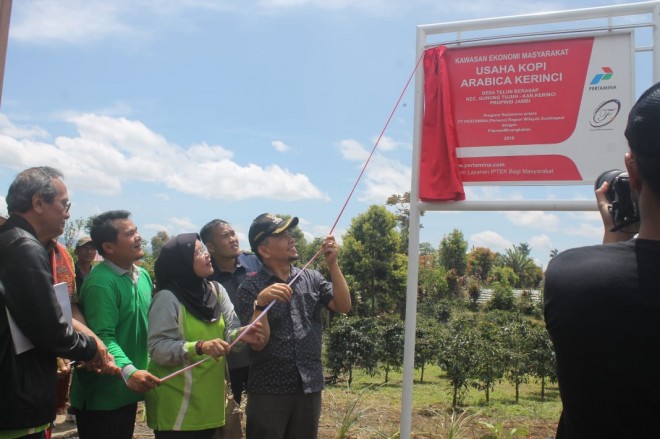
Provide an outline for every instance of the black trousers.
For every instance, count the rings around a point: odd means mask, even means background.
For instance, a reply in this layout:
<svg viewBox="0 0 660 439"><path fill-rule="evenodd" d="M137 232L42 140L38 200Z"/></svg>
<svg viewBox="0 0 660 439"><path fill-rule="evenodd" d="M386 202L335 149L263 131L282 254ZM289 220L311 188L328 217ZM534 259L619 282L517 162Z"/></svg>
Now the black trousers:
<svg viewBox="0 0 660 439"><path fill-rule="evenodd" d="M321 392L311 394L273 395L249 393L246 411L246 439L316 439L318 435L318 429L321 410Z"/></svg>
<svg viewBox="0 0 660 439"><path fill-rule="evenodd" d="M247 384L248 378L249 366L229 369L230 378L231 382L231 387L232 393L236 402L240 405L243 391L247 391Z"/></svg>
<svg viewBox="0 0 660 439"><path fill-rule="evenodd" d="M155 439L212 439L216 429L205 429L207 430L189 431L154 431Z"/></svg>
<svg viewBox="0 0 660 439"><path fill-rule="evenodd" d="M135 403L113 410L87 410L75 409L77 429L80 439L132 439L134 430L137 410L137 403Z"/></svg>

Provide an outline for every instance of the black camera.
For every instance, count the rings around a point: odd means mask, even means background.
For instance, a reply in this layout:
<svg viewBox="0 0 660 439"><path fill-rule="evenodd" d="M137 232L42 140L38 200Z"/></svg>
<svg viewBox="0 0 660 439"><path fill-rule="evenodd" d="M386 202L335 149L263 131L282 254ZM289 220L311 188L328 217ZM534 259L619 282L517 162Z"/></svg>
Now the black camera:
<svg viewBox="0 0 660 439"><path fill-rule="evenodd" d="M614 227L610 231L616 231L628 225L633 224L639 221L639 213L637 195L631 188L628 173L617 169L603 172L595 181L595 189L598 189L604 182L608 182L608 188L605 194L607 199L611 205L610 211L613 219Z"/></svg>

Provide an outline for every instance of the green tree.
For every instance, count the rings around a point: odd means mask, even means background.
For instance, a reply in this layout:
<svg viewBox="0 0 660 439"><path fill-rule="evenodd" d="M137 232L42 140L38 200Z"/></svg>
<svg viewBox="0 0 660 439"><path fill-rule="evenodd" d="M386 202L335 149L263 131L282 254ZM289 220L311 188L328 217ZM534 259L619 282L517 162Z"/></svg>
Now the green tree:
<svg viewBox="0 0 660 439"><path fill-rule="evenodd" d="M454 229L449 235L445 235L440 243L439 252L439 259L441 264L447 271L454 270L457 276L461 277L465 275L467 267L467 257L466 253L467 247L467 242L464 238L463 233L457 229Z"/></svg>
<svg viewBox="0 0 660 439"><path fill-rule="evenodd" d="M436 251L433 247L431 243L427 242L421 242L419 245L419 251L420 257L425 256L430 256L434 255ZM407 248L406 251L407 253Z"/></svg>
<svg viewBox="0 0 660 439"><path fill-rule="evenodd" d="M453 301L447 298L439 299L431 298L427 298L419 304L419 313L423 316L434 320L441 323L446 323L452 318L457 301Z"/></svg>
<svg viewBox="0 0 660 439"><path fill-rule="evenodd" d="M389 316L382 316L378 318L377 337L377 356L378 360L385 372L385 383L389 382L389 370L400 371L403 363L404 335L404 325L402 321L397 318Z"/></svg>
<svg viewBox="0 0 660 439"><path fill-rule="evenodd" d="M151 238L151 242L152 254L155 259L157 259L163 246L169 241L170 237L166 231L160 230L155 236Z"/></svg>
<svg viewBox="0 0 660 439"><path fill-rule="evenodd" d="M546 379L556 383L556 358L553 346L545 327L540 323L535 323L530 327L529 338L529 344L530 348L529 353L530 371L532 375L541 380L541 399L545 400Z"/></svg>
<svg viewBox="0 0 660 439"><path fill-rule="evenodd" d="M477 343L478 345L475 354L476 361L473 378L476 380L471 384L477 389L485 392L486 402L490 402L490 394L496 383L503 377L504 371L503 362L504 354L501 342L499 339L499 326L491 320L485 319L479 323L477 328L479 336Z"/></svg>
<svg viewBox="0 0 660 439"><path fill-rule="evenodd" d="M449 287L445 270L442 266L435 266L428 264L419 265L419 276L418 280L420 300L425 298L436 299L446 297L449 291Z"/></svg>
<svg viewBox="0 0 660 439"><path fill-rule="evenodd" d="M448 291L448 296L455 298L460 298L462 294L462 287L464 286L465 280L463 277L459 276L455 269L451 269L446 272L445 278L447 283Z"/></svg>
<svg viewBox="0 0 660 439"><path fill-rule="evenodd" d="M341 316L335 320L327 333L326 354L326 363L335 378L344 373L349 373L348 385L352 385L353 367L362 367L366 373L373 375L377 366L376 355L376 335L375 331L376 323L376 318L361 318Z"/></svg>
<svg viewBox="0 0 660 439"><path fill-rule="evenodd" d="M432 362L437 358L440 347L440 326L434 319L422 317L419 321L416 328L415 347L415 354L414 365L415 369L421 370L420 382L424 382L424 374L426 365Z"/></svg>
<svg viewBox="0 0 660 439"><path fill-rule="evenodd" d="M475 364L477 363L476 355L479 345L479 336L476 330L476 322L474 317L464 315L453 319L447 327L446 330L441 333L438 363L443 369L452 387L452 407L457 407L460 402L465 391L470 383L470 377L474 375Z"/></svg>
<svg viewBox="0 0 660 439"><path fill-rule="evenodd" d="M559 250L556 248L555 248L551 250L549 255L551 259L552 258L553 258L559 254Z"/></svg>
<svg viewBox="0 0 660 439"><path fill-rule="evenodd" d="M512 288L506 283L496 281L491 284L492 293L490 301L488 303L488 308L492 310L500 310L509 311L515 309L515 297Z"/></svg>
<svg viewBox="0 0 660 439"><path fill-rule="evenodd" d="M530 335L532 325L530 321L518 315L511 313L510 318L501 328L500 339L504 348L504 375L508 382L515 386L515 402L519 403L519 391L520 385L528 381L528 375L532 370L530 351L531 338Z"/></svg>
<svg viewBox="0 0 660 439"><path fill-rule="evenodd" d="M144 257L136 263L147 271L153 283L157 282L156 281L154 269L155 263L156 258L154 257L152 253L145 252ZM155 285L157 289L160 289L162 286ZM155 293L157 291L157 290L153 292ZM143 243L145 242L147 241L143 241Z"/></svg>
<svg viewBox="0 0 660 439"><path fill-rule="evenodd" d="M482 247L478 247L471 250L467 256L467 270L468 274L474 277L482 282L486 282L495 263L496 258L496 254L487 248Z"/></svg>
<svg viewBox="0 0 660 439"><path fill-rule="evenodd" d="M82 234L88 233L89 227L88 227L90 218L85 219L85 218L80 217L74 220L69 219L66 223L61 239L64 245L70 253L73 253L74 248L76 243L78 239L80 239Z"/></svg>
<svg viewBox="0 0 660 439"><path fill-rule="evenodd" d="M535 299L532 295L532 291L528 290L523 290L517 300L517 309L524 315L533 317L538 319L542 318L542 309L540 301Z"/></svg>
<svg viewBox="0 0 660 439"><path fill-rule="evenodd" d="M296 246L299 254L299 261L298 265L302 267L314 257L315 257L314 261L308 265L308 268L317 270L325 277L329 279L329 270L322 253L320 251L322 247L322 243L325 237L316 237L311 242L307 242L303 236L302 239L296 242ZM340 258L341 256L341 250L340 252Z"/></svg>
<svg viewBox="0 0 660 439"><path fill-rule="evenodd" d="M481 296L481 287L479 282L473 280L468 283L468 297L470 304L471 310L478 310L479 306L479 300Z"/></svg>
<svg viewBox="0 0 660 439"><path fill-rule="evenodd" d="M382 206L371 205L366 213L359 215L353 219L347 232L344 236L341 254L342 267L345 272L350 274L358 289L370 306L368 310L358 309L358 313L374 315L396 311L403 314L402 308L405 301L405 287L407 259L405 255L398 252L401 238L396 230L396 220L393 214L389 212Z"/></svg>
<svg viewBox="0 0 660 439"><path fill-rule="evenodd" d="M492 271L491 282L498 282L506 285L512 287L518 283L518 277L511 267L504 266L493 267Z"/></svg>
<svg viewBox="0 0 660 439"><path fill-rule="evenodd" d="M401 237L399 252L408 253L409 237L410 213L410 192L406 192L403 194L392 194L386 201L386 206L394 206L395 210L395 216ZM424 211L420 212L420 216L424 216Z"/></svg>
<svg viewBox="0 0 660 439"><path fill-rule="evenodd" d="M518 282L511 286L522 288L528 288L535 287L539 283L542 276L542 270L538 267L530 256L531 248L527 243L521 243L518 245L513 245L511 249L507 249L503 258L504 265L510 267L518 277Z"/></svg>

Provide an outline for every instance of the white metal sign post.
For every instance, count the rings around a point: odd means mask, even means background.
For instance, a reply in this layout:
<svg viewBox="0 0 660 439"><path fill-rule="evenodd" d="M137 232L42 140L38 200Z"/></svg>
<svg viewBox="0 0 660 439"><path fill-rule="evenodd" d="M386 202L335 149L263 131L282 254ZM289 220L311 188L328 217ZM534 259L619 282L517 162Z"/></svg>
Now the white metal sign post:
<svg viewBox="0 0 660 439"><path fill-rule="evenodd" d="M660 0L604 7L417 26L417 60L439 43L428 38L442 36L449 55L449 69L454 68L452 95L458 142L456 150L462 181L466 184L591 184L598 172L611 165L613 159L623 156L624 149L605 154L602 161L587 160L589 156L600 157L588 149L598 146L597 136L620 136L634 95L636 55L642 52L652 52L653 82L660 81L660 34L659 30ZM412 178L411 185L404 359L400 438L409 439L411 432L415 336L416 328L420 211L596 211L595 201L555 200L498 201L470 201L438 202L431 196L420 197L420 172L422 153L422 122L424 114L424 72L421 68L416 74ZM556 85L570 76L584 87L573 114L570 108L560 114L545 116L528 107L566 91ZM562 68L560 57L569 55L574 50L588 50L590 65L586 66L582 78L573 78L574 71ZM637 29L650 30L650 44L643 45L634 37ZM625 138L610 140L611 148L625 148ZM606 82L615 76L626 79L615 87ZM544 156L559 158L552 168ZM554 124L573 115L575 122ZM617 97L611 97L606 93L617 88ZM461 125L469 125L470 129L461 133ZM626 21L614 22L618 17L626 17ZM479 100L488 103L489 107L480 106ZM538 168L536 162L543 162L544 168ZM588 48L583 41L591 38ZM475 130L483 133L474 137Z"/></svg>

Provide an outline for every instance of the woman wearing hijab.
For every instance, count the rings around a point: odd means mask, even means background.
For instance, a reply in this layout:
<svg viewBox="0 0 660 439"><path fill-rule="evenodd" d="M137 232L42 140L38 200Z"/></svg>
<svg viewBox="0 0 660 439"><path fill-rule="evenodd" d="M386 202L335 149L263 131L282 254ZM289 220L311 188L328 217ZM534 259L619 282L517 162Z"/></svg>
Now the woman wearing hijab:
<svg viewBox="0 0 660 439"><path fill-rule="evenodd" d="M210 256L197 233L180 234L169 240L163 247L155 264L155 274L158 291L154 297L149 312L148 344L150 357L149 372L161 378L209 356L219 359L229 352L230 344L243 329L225 289L217 283L205 280L213 271ZM203 439L212 437L216 429L225 423L224 359L217 361L207 361L165 381L159 386L146 394L147 425L154 429L156 439L181 438ZM256 349L262 348L264 337L262 326L258 324L240 339L251 344Z"/></svg>

